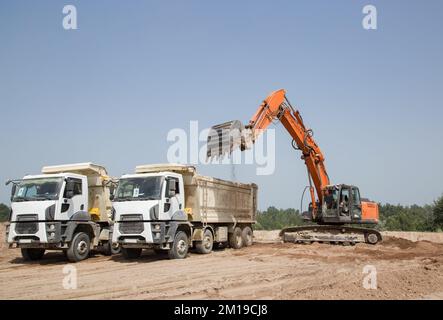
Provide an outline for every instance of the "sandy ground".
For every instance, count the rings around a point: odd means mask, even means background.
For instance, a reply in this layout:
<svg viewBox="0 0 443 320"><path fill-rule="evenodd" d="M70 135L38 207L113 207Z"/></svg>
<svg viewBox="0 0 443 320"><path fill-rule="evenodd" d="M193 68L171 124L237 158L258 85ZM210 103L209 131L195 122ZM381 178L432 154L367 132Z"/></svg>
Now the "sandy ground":
<svg viewBox="0 0 443 320"><path fill-rule="evenodd" d="M323 244L299 245L275 242L276 232L257 232L258 243L240 250L226 249L218 250L208 255L190 254L186 260L170 260L147 251L136 261L126 261L120 256L106 257L98 254L85 261L75 264L68 264L61 252L48 252L42 261L29 263L22 260L19 250L7 248L3 242L0 246L0 299L358 299L443 299L443 244L424 240L413 242L405 239L387 238L377 246L358 244L354 246L344 246ZM65 266L74 266L77 273L77 289L64 289L63 280L66 275L63 271ZM366 265L374 266L377 273L377 289L365 289L363 283L366 276L363 272ZM1 239L4 239L4 226L1 226Z"/></svg>

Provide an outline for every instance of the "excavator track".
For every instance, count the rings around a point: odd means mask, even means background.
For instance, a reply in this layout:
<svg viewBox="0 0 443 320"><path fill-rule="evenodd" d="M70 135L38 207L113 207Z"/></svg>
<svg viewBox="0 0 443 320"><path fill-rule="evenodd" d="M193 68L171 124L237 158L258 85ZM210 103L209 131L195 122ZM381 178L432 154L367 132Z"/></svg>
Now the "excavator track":
<svg viewBox="0 0 443 320"><path fill-rule="evenodd" d="M316 242L336 244L352 245L356 243L366 243L375 245L382 240L382 236L377 230L366 228L354 227L335 225L311 225L307 226L302 226L290 227L282 229L279 234L284 242L305 243L311 243Z"/></svg>

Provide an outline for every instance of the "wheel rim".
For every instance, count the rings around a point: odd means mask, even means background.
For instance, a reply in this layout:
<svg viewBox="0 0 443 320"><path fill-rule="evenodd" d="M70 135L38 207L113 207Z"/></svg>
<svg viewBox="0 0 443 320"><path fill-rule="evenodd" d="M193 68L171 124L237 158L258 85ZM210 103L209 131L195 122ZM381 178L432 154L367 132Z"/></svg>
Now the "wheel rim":
<svg viewBox="0 0 443 320"><path fill-rule="evenodd" d="M240 235L236 237L236 241L238 246L242 245L241 244L242 239Z"/></svg>
<svg viewBox="0 0 443 320"><path fill-rule="evenodd" d="M372 244L374 244L378 242L378 238L376 234L369 234L368 237L368 242Z"/></svg>
<svg viewBox="0 0 443 320"><path fill-rule="evenodd" d="M177 250L180 255L182 255L186 253L186 250L187 246L186 241L182 240L179 240L177 244Z"/></svg>
<svg viewBox="0 0 443 320"><path fill-rule="evenodd" d="M84 255L87 251L87 242L83 240L82 240L78 243L77 248L77 250L79 254Z"/></svg>
<svg viewBox="0 0 443 320"><path fill-rule="evenodd" d="M210 236L206 236L204 239L203 244L204 248L208 250L211 249L212 243L211 245L212 240L211 242L211 238Z"/></svg>
<svg viewBox="0 0 443 320"><path fill-rule="evenodd" d="M120 247L119 245L113 246L112 244L111 247L111 252L114 253L119 253L121 248Z"/></svg>

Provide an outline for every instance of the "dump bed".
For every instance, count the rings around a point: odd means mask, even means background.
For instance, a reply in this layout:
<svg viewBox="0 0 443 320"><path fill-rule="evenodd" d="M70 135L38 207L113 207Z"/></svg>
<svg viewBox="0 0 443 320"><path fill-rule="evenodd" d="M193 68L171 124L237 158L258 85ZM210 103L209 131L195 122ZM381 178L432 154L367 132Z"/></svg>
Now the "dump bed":
<svg viewBox="0 0 443 320"><path fill-rule="evenodd" d="M241 223L254 223L256 218L257 194L257 186L254 184L246 184L227 181L196 174L192 176L185 177L185 202L186 210L191 213L193 221L200 221L210 223L230 223L234 222Z"/></svg>
<svg viewBox="0 0 443 320"><path fill-rule="evenodd" d="M194 222L219 223L254 223L256 218L257 202L257 185L234 182L200 175L196 171L195 167L191 166L174 164L161 164L157 165L152 165L138 166L135 173L162 172L174 172L182 174L184 182L185 192L185 210Z"/></svg>

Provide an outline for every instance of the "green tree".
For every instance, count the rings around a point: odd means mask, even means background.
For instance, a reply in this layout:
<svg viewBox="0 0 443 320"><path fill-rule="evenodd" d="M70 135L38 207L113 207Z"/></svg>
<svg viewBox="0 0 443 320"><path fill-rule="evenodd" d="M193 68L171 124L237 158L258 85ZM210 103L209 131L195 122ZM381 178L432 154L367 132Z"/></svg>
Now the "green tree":
<svg viewBox="0 0 443 320"><path fill-rule="evenodd" d="M303 220L299 214L298 210L292 209L278 209L272 206L267 209L267 210L262 212L258 212L257 217L257 222L255 225L255 230L278 230L286 227L299 225L303 224Z"/></svg>
<svg viewBox="0 0 443 320"><path fill-rule="evenodd" d="M429 205L421 206L416 205L408 206L386 204L383 205L379 204L380 214L380 218L379 229L393 231L435 231L433 208Z"/></svg>
<svg viewBox="0 0 443 320"><path fill-rule="evenodd" d="M9 217L10 209L9 207L2 203L0 203L0 221L7 221Z"/></svg>
<svg viewBox="0 0 443 320"><path fill-rule="evenodd" d="M397 231L435 231L443 229L443 196L435 202L433 206L429 205L420 206L416 205L409 206L386 204L379 204L380 218L379 224L375 226L368 225L365 227L373 227L380 230ZM311 224L302 220L298 210L292 209L280 209L270 206L267 210L257 213L257 222L254 227L257 230L279 230L286 227L307 224Z"/></svg>
<svg viewBox="0 0 443 320"><path fill-rule="evenodd" d="M436 227L436 228L443 229L443 196L442 196L434 202L433 212L434 218L434 223Z"/></svg>

